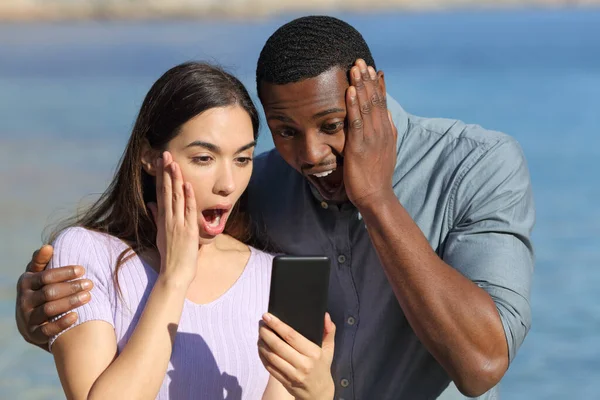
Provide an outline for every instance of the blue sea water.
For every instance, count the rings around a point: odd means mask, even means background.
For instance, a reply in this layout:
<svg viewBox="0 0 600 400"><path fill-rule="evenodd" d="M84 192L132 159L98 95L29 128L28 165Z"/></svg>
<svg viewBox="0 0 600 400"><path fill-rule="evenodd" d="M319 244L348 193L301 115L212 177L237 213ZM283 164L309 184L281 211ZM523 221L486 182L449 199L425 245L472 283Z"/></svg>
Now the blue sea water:
<svg viewBox="0 0 600 400"><path fill-rule="evenodd" d="M511 134L521 143L530 167L537 208L537 223L534 234L537 260L532 295L533 327L501 385L503 399L600 399L600 178L600 9L551 11L533 10L490 12L465 11L432 13L341 15L361 31L372 49L378 67L385 72L388 91L412 114L460 119ZM164 70L190 58L215 61L239 76L254 94L254 66L265 39L290 16L257 21L146 22L142 23L94 22L51 24L3 24L0 31L0 221L0 398L49 399L62 397L51 356L23 342L14 328L14 285L30 254L40 243L40 232L58 212L71 211L83 196L103 190L120 155L145 92ZM267 131L263 130L257 151L273 146Z"/></svg>

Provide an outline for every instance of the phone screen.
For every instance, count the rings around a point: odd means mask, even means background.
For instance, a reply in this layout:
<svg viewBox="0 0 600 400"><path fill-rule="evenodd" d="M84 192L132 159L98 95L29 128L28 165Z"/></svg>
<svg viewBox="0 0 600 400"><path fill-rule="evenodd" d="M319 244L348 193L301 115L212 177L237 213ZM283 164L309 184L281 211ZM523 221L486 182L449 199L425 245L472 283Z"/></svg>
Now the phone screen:
<svg viewBox="0 0 600 400"><path fill-rule="evenodd" d="M269 303L269 311L309 340L321 346L324 326L324 317L326 312L330 270L330 261L328 257L319 256L311 257L289 256L276 256L273 261L272 277L271 281Z"/></svg>

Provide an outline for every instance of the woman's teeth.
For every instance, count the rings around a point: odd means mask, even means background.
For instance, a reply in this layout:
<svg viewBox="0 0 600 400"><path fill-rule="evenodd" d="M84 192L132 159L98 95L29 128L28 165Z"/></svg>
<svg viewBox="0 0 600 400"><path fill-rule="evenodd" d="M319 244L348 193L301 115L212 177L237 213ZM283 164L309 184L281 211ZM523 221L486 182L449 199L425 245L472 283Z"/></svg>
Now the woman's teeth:
<svg viewBox="0 0 600 400"><path fill-rule="evenodd" d="M329 175L336 170L334 169L331 170L319 173L316 173L312 175L316 177L318 178L321 178Z"/></svg>
<svg viewBox="0 0 600 400"><path fill-rule="evenodd" d="M221 216L219 213L213 220L209 222L209 226L210 225L214 227L219 226L220 222Z"/></svg>
<svg viewBox="0 0 600 400"><path fill-rule="evenodd" d="M203 213L206 221L209 226L215 227L219 226L221 218L223 214L223 210L208 210Z"/></svg>

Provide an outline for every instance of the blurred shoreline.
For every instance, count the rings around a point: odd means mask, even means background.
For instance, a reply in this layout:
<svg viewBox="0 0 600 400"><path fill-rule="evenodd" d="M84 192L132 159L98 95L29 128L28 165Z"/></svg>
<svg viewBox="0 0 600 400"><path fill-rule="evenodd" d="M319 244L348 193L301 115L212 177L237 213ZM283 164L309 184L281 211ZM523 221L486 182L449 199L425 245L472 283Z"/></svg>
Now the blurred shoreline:
<svg viewBox="0 0 600 400"><path fill-rule="evenodd" d="M218 18L233 19L258 19L275 16L279 14L301 12L323 13L330 12L360 12L364 13L388 11L436 11L466 8L471 9L493 9L536 8L595 7L600 6L600 0L299 0L171 0L167 1L153 0L47 0L43 1L31 0L3 0L0 4L0 21L8 22L86 20L117 20L210 19Z"/></svg>

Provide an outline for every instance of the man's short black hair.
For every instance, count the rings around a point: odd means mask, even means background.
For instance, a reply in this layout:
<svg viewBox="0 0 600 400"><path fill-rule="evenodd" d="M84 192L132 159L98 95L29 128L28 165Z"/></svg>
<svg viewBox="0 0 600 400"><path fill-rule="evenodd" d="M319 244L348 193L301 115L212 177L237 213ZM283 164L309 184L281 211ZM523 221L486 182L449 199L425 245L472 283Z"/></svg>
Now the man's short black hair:
<svg viewBox="0 0 600 400"><path fill-rule="evenodd" d="M353 27L347 23L334 17L324 16L307 16L299 18L287 23L274 32L267 41L260 54L257 65L256 76L257 88L260 96L260 82L279 84L294 83L306 79L315 77L336 66L348 71L359 57L364 59L367 64L375 68L375 64L369 48L361 34Z"/></svg>

